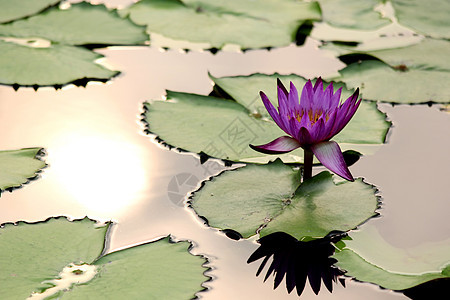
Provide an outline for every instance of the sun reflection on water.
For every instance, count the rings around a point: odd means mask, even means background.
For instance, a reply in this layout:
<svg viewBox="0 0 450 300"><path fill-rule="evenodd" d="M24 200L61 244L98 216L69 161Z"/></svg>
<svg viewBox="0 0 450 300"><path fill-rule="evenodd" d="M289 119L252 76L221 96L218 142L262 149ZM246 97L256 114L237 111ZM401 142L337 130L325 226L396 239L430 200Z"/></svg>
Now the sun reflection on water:
<svg viewBox="0 0 450 300"><path fill-rule="evenodd" d="M90 213L98 214L107 216L121 214L138 201L147 184L147 175L143 157L143 154L138 146L117 137L95 136L71 136L69 141L54 146L48 156L51 163L51 168L60 184L64 188L68 195L88 209Z"/></svg>

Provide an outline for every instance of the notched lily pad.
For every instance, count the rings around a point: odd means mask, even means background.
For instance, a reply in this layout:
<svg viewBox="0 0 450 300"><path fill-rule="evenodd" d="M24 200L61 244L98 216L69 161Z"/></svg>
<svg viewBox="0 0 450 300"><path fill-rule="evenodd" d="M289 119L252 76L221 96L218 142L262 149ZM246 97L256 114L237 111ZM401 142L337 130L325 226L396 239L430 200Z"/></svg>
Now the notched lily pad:
<svg viewBox="0 0 450 300"><path fill-rule="evenodd" d="M18 1L4 0L0 0L0 8L1 6L0 15L0 23L10 22L16 19L22 18L33 15L48 8L61 2L61 0L20 0L20 4L18 6Z"/></svg>
<svg viewBox="0 0 450 300"><path fill-rule="evenodd" d="M104 247L105 236L109 225L98 227L95 222L86 218L71 222L62 217L57 218L50 218L43 222L33 223L20 222L13 224L9 223L3 224L0 230L0 252L4 254L0 256L0 294L6 299L25 299L33 292L40 292L54 285L43 282L51 278L56 278L61 270L70 263L87 263L91 262L100 255Z"/></svg>
<svg viewBox="0 0 450 300"><path fill-rule="evenodd" d="M450 1L432 0L425 1L419 0L391 0L397 18L400 23L410 27L422 34L437 38L450 39L450 20L448 17L448 13L450 10Z"/></svg>
<svg viewBox="0 0 450 300"><path fill-rule="evenodd" d="M226 44L234 44L246 48L256 48L282 46L287 45L294 41L296 33L300 25L308 20L320 20L320 9L317 2L306 2L286 0L260 0L257 5L252 1L233 0L221 1L195 0L142 0L123 11L123 14L128 14L135 23L148 25L148 32L156 33L175 40L185 40L198 43L208 43L210 47L221 48Z"/></svg>
<svg viewBox="0 0 450 300"><path fill-rule="evenodd" d="M376 6L380 4L380 1L374 0L318 0L320 4L323 17L323 21L337 27L348 28L362 30L372 30L386 25L390 23L390 19L384 19L379 12L375 11Z"/></svg>
<svg viewBox="0 0 450 300"><path fill-rule="evenodd" d="M108 69L94 62L104 56L83 48L60 44L54 44L47 47L33 47L0 40L0 51L2 54L0 58L0 82L4 84L20 86L32 86L36 88L39 86L53 86L60 87L66 84L73 83L77 85L85 85L87 81L97 81L104 82L120 73Z"/></svg>
<svg viewBox="0 0 450 300"><path fill-rule="evenodd" d="M380 61L373 60L369 60L358 63L353 63L340 71L340 77L332 78L337 81L343 81L348 87L353 88L360 87L362 95L365 99L379 101L394 103L450 103L450 86L441 83L450 81L450 72L446 71L414 69L407 70L395 69Z"/></svg>
<svg viewBox="0 0 450 300"><path fill-rule="evenodd" d="M6 150L0 151L0 193L4 190L16 188L26 183L31 179L35 178L40 170L46 166L46 163L41 158L43 152L43 148L27 148L29 149L11 150Z"/></svg>
<svg viewBox="0 0 450 300"><path fill-rule="evenodd" d="M415 69L441 71L450 71L450 61L446 58L450 57L450 41L440 40L425 38L423 40L416 44L405 47L377 50L364 50L357 47L351 47L343 45L333 44L331 43L321 48L333 51L343 58L353 55L369 55L382 61L394 68L394 69L406 71L410 69Z"/></svg>
<svg viewBox="0 0 450 300"><path fill-rule="evenodd" d="M56 6L48 9L39 14L5 24L0 24L0 50L2 54L0 58L0 84L12 85L16 90L21 86L31 86L36 90L41 86L53 86L57 89L64 85L72 83L78 86L84 86L90 81L96 81L105 82L118 74L118 72L110 70L95 62L104 56L74 45L81 45L92 48L108 45L140 45L149 39L144 27L135 24L127 18L121 18L115 10L109 10L103 5L94 5L84 2L73 4L66 10Z"/></svg>
<svg viewBox="0 0 450 300"><path fill-rule="evenodd" d="M61 9L57 7L47 10L42 13L23 20L18 20L9 24L4 25L0 25L0 36L23 38L42 38L59 43L64 43L70 45L131 45L142 44L148 40L148 36L145 32L145 27L136 25L129 19L120 17L116 10L109 10L103 5L93 5L86 2L73 4L67 9Z"/></svg>
<svg viewBox="0 0 450 300"><path fill-rule="evenodd" d="M301 163L303 159L303 151L299 149L283 155L267 155L252 150L248 144L264 144L276 138L285 134L273 121L268 115L259 97L259 91L264 90L272 101L276 101L276 78L278 77L287 85L291 79L301 89L306 82L304 78L294 75L287 76L255 74L251 76L212 78L220 90L224 91L233 99L229 99L168 91L166 101L156 101L144 104L146 111L144 115L149 131L155 134L167 144L189 151L197 153L203 152L209 156L234 161L264 163L274 160L279 157L285 162L294 162ZM390 124L385 119L385 115L378 110L375 103L368 103L364 102L361 106L348 126L333 139L341 144L342 151L352 149L364 154L372 153L375 146L383 143ZM344 89L343 98L352 93Z"/></svg>
<svg viewBox="0 0 450 300"><path fill-rule="evenodd" d="M444 278L450 278L450 263L448 255L450 247L450 240L435 242L429 242L419 247L404 249L395 248L382 238L372 226L364 227L359 231L351 234L352 240L341 242L334 256L338 261L337 265L341 268L347 271L346 275L353 277L361 281L370 282L379 285L384 288L395 290L404 290L435 279Z"/></svg>
<svg viewBox="0 0 450 300"><path fill-rule="evenodd" d="M348 182L335 184L330 173L326 171L320 173L300 185L298 173L278 160L266 165L251 165L235 170L226 172L206 182L200 190L194 193L190 201L192 207L197 214L206 218L210 226L222 229L230 228L239 232L245 239L258 233L262 236L279 231L288 233L298 239L309 237L319 238L323 237L333 230L347 231L356 227L374 215L379 205L379 201L375 194L374 188L358 179L354 182Z"/></svg>
<svg viewBox="0 0 450 300"><path fill-rule="evenodd" d="M0 289L2 296L9 299L25 299L33 292L46 292L46 296L53 298L85 299L90 298L101 299L152 297L156 299L167 298L173 299L194 298L196 293L204 289L201 284L209 278L203 274L208 269L203 266L206 261L204 257L191 255L189 251L191 244L187 242L172 242L169 236L160 240L105 254L105 243L111 224L98 225L93 221L86 218L71 222L62 217L48 219L47 221L31 224L20 222L16 224L5 224L0 230L0 249L2 253L13 254L0 257L0 278L2 282ZM89 281L79 285L74 281L70 289L58 286L58 280L48 281L49 278L57 278L59 271L72 263L80 264L87 263L95 267L95 276ZM73 269L80 274L84 271L80 269Z"/></svg>

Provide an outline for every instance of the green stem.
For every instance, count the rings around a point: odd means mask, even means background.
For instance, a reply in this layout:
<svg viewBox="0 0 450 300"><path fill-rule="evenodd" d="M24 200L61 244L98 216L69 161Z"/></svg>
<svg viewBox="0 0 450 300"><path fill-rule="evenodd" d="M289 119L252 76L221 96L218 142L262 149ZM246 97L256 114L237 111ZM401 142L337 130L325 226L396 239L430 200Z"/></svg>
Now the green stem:
<svg viewBox="0 0 450 300"><path fill-rule="evenodd" d="M304 149L304 156L303 175L303 182L307 179L311 178L312 176L313 157L313 153L312 151L308 149Z"/></svg>

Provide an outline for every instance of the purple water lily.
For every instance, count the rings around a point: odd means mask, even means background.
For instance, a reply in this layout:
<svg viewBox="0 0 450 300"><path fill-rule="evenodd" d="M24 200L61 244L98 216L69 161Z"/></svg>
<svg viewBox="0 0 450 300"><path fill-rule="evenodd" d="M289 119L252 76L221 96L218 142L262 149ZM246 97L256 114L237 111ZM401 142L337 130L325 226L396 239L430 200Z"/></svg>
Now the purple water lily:
<svg viewBox="0 0 450 300"><path fill-rule="evenodd" d="M274 107L266 95L261 90L260 95L265 106L271 117L280 128L289 135L280 137L267 144L258 146L250 145L253 150L268 154L277 154L289 152L300 147L304 149L305 154L304 169L304 179L311 178L313 154L326 167L338 175L350 181L354 180L344 160L342 152L338 144L330 139L341 131L352 118L360 104L361 100L358 101L359 89L344 102L340 104L341 88L334 93L333 85L331 82L324 91L322 79L318 78L313 88L310 80L305 84L299 101L297 89L291 81L289 93L279 79L277 83L278 87L278 112Z"/></svg>

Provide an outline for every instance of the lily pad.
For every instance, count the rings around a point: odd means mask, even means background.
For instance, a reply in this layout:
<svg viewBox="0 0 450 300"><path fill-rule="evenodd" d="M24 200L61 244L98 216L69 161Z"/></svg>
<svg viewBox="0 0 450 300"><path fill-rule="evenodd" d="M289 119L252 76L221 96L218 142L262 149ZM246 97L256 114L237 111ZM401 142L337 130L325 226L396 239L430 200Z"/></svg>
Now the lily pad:
<svg viewBox="0 0 450 300"><path fill-rule="evenodd" d="M427 103L431 102L440 103L450 103L450 86L441 83L450 81L450 73L446 71L414 69L411 69L406 71L396 70L381 61L371 60L351 64L344 69L340 71L340 77L332 78L337 81L342 81L350 88L360 87L362 95L365 99L379 101L398 103Z"/></svg>
<svg viewBox="0 0 450 300"><path fill-rule="evenodd" d="M15 188L19 187L30 179L36 176L38 171L46 166L45 162L39 159L39 154L42 149L40 148L30 148L28 149L0 151L0 191L7 189Z"/></svg>
<svg viewBox="0 0 450 300"><path fill-rule="evenodd" d="M4 253L11 253L13 256L4 255L0 260L0 278L2 282L0 289L2 296L11 299L25 299L32 292L45 291L49 297L68 298L74 299L101 298L116 299L150 297L157 299L166 298L175 299L194 298L196 292L204 289L201 285L207 278L203 273L207 270L203 266L205 259L199 256L194 256L189 253L190 242L173 243L168 237L149 243L102 255L108 235L110 224L99 226L93 221L86 218L70 222L63 218L52 218L47 221L33 224L20 222L16 225L6 224L0 231L0 250ZM95 277L79 286L75 281L69 290L59 288L57 280L49 282L51 278L56 279L63 268L72 263L77 264L88 263L95 267ZM50 285L54 286L50 291Z"/></svg>
<svg viewBox="0 0 450 300"><path fill-rule="evenodd" d="M154 242L145 244L108 254L95 261L94 265L98 267L98 274L89 284L76 286L69 292L64 294L63 299L86 299L90 298L99 299L104 298L113 299L118 297L122 299L126 298L135 299L145 296L154 299L194 299L196 293L204 289L201 285L207 278L203 273L207 270L203 266L205 259L199 256L194 256L189 253L190 243L186 242L174 243L167 237ZM124 275L124 270L128 270Z"/></svg>
<svg viewBox="0 0 450 300"><path fill-rule="evenodd" d="M358 54L364 54L372 56L388 64L392 67L399 69L417 69L443 71L450 71L450 61L446 58L450 57L450 42L445 40L441 40L426 38L418 43L407 47L369 51L365 51L360 48L334 44L331 43L322 47L322 48L336 52L340 56L346 56Z"/></svg>
<svg viewBox="0 0 450 300"><path fill-rule="evenodd" d="M259 0L257 6L252 0L229 0L225 1L189 0L142 0L125 10L122 14L128 14L135 23L148 25L148 32L160 34L168 38L200 43L209 43L211 47L221 48L226 44L236 44L244 48L254 48L284 46L294 41L299 26L307 20L320 20L320 8L316 2L306 2L287 0Z"/></svg>
<svg viewBox="0 0 450 300"><path fill-rule="evenodd" d="M213 78L219 86L235 99L228 99L167 91L167 101L157 101L145 104L146 111L145 119L149 126L149 130L158 135L165 143L196 153L203 152L213 157L235 161L261 163L266 163L280 157L285 162L294 162L301 163L303 159L303 152L300 148L288 154L278 155L267 155L252 150L248 144L264 144L276 138L286 134L267 115L259 97L259 91L264 90L272 100L276 99L276 78L279 77L286 84L290 80L302 87L306 80L296 75L286 76L258 74L246 77ZM378 110L375 103L363 103L346 129L337 135L333 140L343 143L340 147L344 150L352 149L364 154L370 153L370 146L378 145L383 143L389 126L385 119L385 115Z"/></svg>
<svg viewBox="0 0 450 300"><path fill-rule="evenodd" d="M323 20L331 25L338 27L362 30L372 30L386 25L391 23L389 19L384 19L379 12L375 11L375 7L381 3L377 0L319 0L323 18Z"/></svg>
<svg viewBox="0 0 450 300"><path fill-rule="evenodd" d="M18 6L18 1L4 0L0 0L0 8L1 6L0 15L0 23L5 23L17 19L33 15L49 7L61 2L61 0L21 0Z"/></svg>
<svg viewBox="0 0 450 300"><path fill-rule="evenodd" d="M43 38L54 42L63 43L71 45L99 44L106 45L130 45L143 44L148 38L144 27L136 25L128 19L120 17L116 11L109 10L103 5L94 5L84 2L72 5L67 9L61 9L57 7L47 10L42 13L23 20L18 20L9 24L0 25L0 36L24 38Z"/></svg>
<svg viewBox="0 0 450 300"><path fill-rule="evenodd" d="M394 9L399 22L410 27L418 32L432 37L450 39L450 20L448 17L448 13L450 10L450 1L434 0L425 1L419 0L391 0Z"/></svg>
<svg viewBox="0 0 450 300"><path fill-rule="evenodd" d="M4 299L25 299L33 292L42 291L52 286L43 282L51 278L56 279L60 271L67 265L71 263L83 263L91 262L100 255L104 246L104 241L108 226L97 227L94 221L85 218L81 220L70 222L64 218L51 218L46 221L33 224L19 222L15 224L7 223L0 230L0 251L4 254L0 256L0 293Z"/></svg>
<svg viewBox="0 0 450 300"><path fill-rule="evenodd" d="M337 265L341 268L347 271L346 275L356 278L357 280L374 283L384 288L395 290L404 290L431 280L439 278L450 278L450 263L448 255L450 248L450 240L439 242L427 243L426 247L422 247L407 249L398 249L389 244L383 239L379 235L370 225L369 228L364 228L360 231L351 234L352 240L338 243L338 248L334 256L338 261Z"/></svg>
<svg viewBox="0 0 450 300"><path fill-rule="evenodd" d="M273 163L265 165L251 165L235 170L226 172L206 182L203 188L193 194L191 204L197 214L206 218L210 226L222 229L232 229L239 232L243 237L247 238L258 233L263 236L280 231L287 233L298 239L309 237L319 238L323 237L333 230L347 231L354 228L374 215L378 205L378 200L374 193L374 188L358 179L354 182L335 184L330 173L325 171L300 184L297 172L277 160Z"/></svg>
<svg viewBox="0 0 450 300"><path fill-rule="evenodd" d="M59 44L50 45L49 47L34 47L22 45L15 43L0 41L0 51L2 54L0 58L0 82L4 84L26 86L52 86L65 84L83 79L87 80L106 81L110 78L118 74L120 72L110 70L94 62L103 56L94 52L78 47Z"/></svg>

